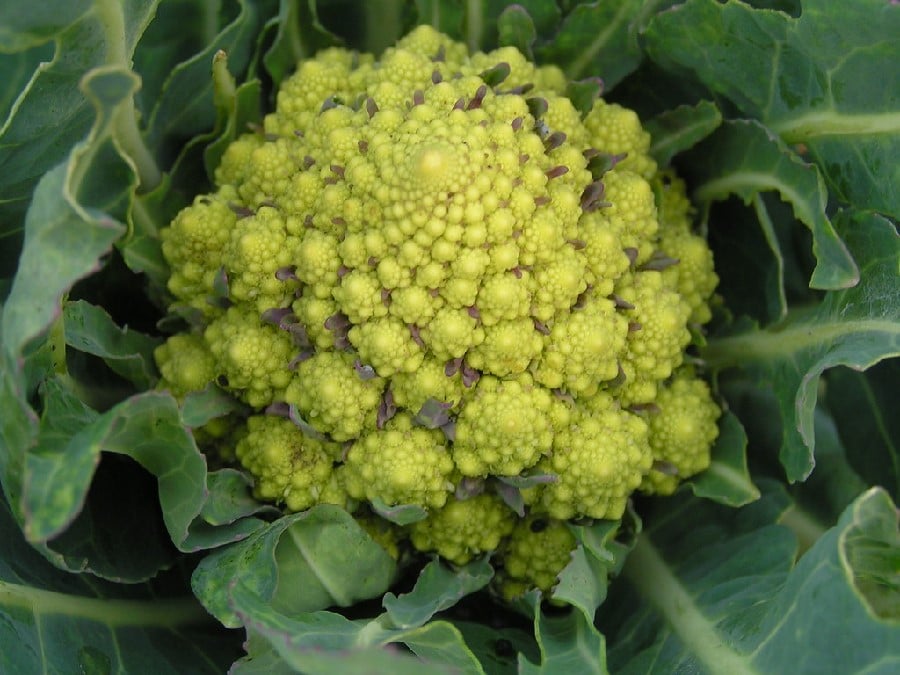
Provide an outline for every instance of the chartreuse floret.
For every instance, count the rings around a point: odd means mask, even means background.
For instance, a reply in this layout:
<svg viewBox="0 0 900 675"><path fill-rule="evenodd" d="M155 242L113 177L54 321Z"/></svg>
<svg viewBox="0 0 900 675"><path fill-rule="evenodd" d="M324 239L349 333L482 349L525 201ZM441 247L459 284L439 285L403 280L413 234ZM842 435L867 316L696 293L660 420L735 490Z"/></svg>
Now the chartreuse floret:
<svg viewBox="0 0 900 675"><path fill-rule="evenodd" d="M455 487L450 479L455 467L450 457L444 434L440 431L414 427L410 415L404 414L392 419L383 430L373 431L356 441L347 454L343 476L348 493L356 499L379 500L388 505L413 504L429 508L439 508L445 504L449 493Z"/></svg>
<svg viewBox="0 0 900 675"><path fill-rule="evenodd" d="M180 399L190 392L201 391L216 378L217 372L215 360L202 336L190 333L172 335L154 350L154 356L161 375L159 388L169 389L173 396Z"/></svg>
<svg viewBox="0 0 900 675"><path fill-rule="evenodd" d="M710 450L718 434L717 420L721 413L719 406L713 401L708 385L703 381L689 375L680 373L675 376L671 383L661 388L656 399L659 412L649 417L649 441L655 464L641 484L641 491L665 495L672 494L681 480L705 470L710 464Z"/></svg>
<svg viewBox="0 0 900 675"><path fill-rule="evenodd" d="M515 380L501 380L488 376L480 381L474 396L464 406L457 420L455 441L453 447L453 458L460 472L465 476L485 476L489 474L501 476L513 476L534 465L551 447L553 439L551 414L553 405L552 397L548 390L534 384L529 376L521 376Z"/></svg>
<svg viewBox="0 0 900 675"><path fill-rule="evenodd" d="M564 520L581 516L603 519L615 519L622 516L629 496L641 483L643 476L650 470L653 460L647 437L647 424L638 416L620 408L608 394L600 393L590 402L576 407L570 425L555 435L552 454L542 459L536 468L538 472L557 476L558 481L527 490L525 500L532 503L533 511L546 513L553 518Z"/></svg>
<svg viewBox="0 0 900 675"><path fill-rule="evenodd" d="M460 565L466 564L479 555L497 550L503 538L511 532L515 525L515 514L499 497L486 493L463 500L451 498L443 508L433 512L427 519L414 523L411 527L411 542L416 549L426 552L433 551L450 561Z"/></svg>
<svg viewBox="0 0 900 675"><path fill-rule="evenodd" d="M517 523L502 550L503 575L500 584L500 590L508 600L521 595L533 588L537 588L548 594L558 580L558 576L568 563L576 546L576 540L564 521L532 515Z"/></svg>
<svg viewBox="0 0 900 675"><path fill-rule="evenodd" d="M291 511L305 510L316 504L332 473L335 444L329 444L306 437L290 420L274 416L260 415L250 417L247 421L247 433L237 442L236 455L241 464L255 477L254 494L257 498L282 503Z"/></svg>
<svg viewBox="0 0 900 675"><path fill-rule="evenodd" d="M364 433L375 429L376 415L384 386L384 379L377 377L362 379L354 367L354 357L346 352L321 351L299 364L296 375L290 382L284 394L284 401L297 406L306 421L323 434L327 434L336 441L347 441L358 437Z"/></svg>
<svg viewBox="0 0 900 675"><path fill-rule="evenodd" d="M218 383L235 393L250 405L259 408L266 406L287 387L293 377L288 366L295 352L295 347L288 334L270 325L262 324L255 309L244 306L234 306L207 327L204 337L216 362Z"/></svg>
<svg viewBox="0 0 900 675"><path fill-rule="evenodd" d="M537 67L512 46L477 55L428 26L419 26L379 58L332 48L304 61L281 84L275 111L229 145L215 174L216 190L183 210L163 233L163 251L172 269L173 308L204 325L157 351L164 385L185 392L212 379L248 404L252 421L264 410L288 413L296 429L283 420L252 422L241 443L244 464L258 482L257 496L302 509L315 500L369 513L366 502L421 505L429 517L410 528L414 545L458 563L497 549L517 518L490 490L536 474L553 474L555 482L523 489L535 518L618 518L635 488L655 489L662 469L678 470L672 482L697 469L648 442L647 423L635 411L662 408L661 422L680 409L662 405L676 385L666 385L690 340L688 322L706 322L715 279L707 243L692 231L684 187L670 172L660 173L649 154L650 140L633 111L600 99L583 118L566 94L568 82L557 66ZM301 487L294 466L325 472L314 459L300 461L285 447L319 447L315 444L342 444L330 474ZM547 550L535 557L535 574L507 576L546 589L560 561ZM524 542L506 550L513 569L526 557ZM552 525L545 546L563 538L564 526ZM275 428L268 446L261 429ZM284 441L289 428L298 444Z"/></svg>
<svg viewBox="0 0 900 675"><path fill-rule="evenodd" d="M168 285L169 291L177 298L206 314L213 313L215 308L211 301L214 291L215 278L222 264L222 256L232 238L232 232L238 217L228 204L237 196L233 187L227 186L215 194L198 196L192 204L181 211L167 228L161 231L162 249L171 269Z"/></svg>
<svg viewBox="0 0 900 675"><path fill-rule="evenodd" d="M590 294L579 307L557 320L548 334L544 338L546 345L535 370L535 380L552 389L561 389L580 396L590 396L597 392L602 383L614 379L619 371L617 356L622 352L628 331L628 320L616 309L613 301Z"/></svg>

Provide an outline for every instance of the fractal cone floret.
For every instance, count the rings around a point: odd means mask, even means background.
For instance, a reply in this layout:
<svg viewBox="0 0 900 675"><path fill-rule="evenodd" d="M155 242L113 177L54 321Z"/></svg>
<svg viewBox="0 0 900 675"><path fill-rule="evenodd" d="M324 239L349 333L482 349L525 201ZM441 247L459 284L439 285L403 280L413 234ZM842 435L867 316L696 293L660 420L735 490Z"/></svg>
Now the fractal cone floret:
<svg viewBox="0 0 900 675"><path fill-rule="evenodd" d="M575 519L620 519L634 490L670 494L681 481L708 466L719 410L707 385L685 363L685 350L711 316L709 302L717 281L706 240L693 232L684 184L669 169L661 170L649 154L650 140L635 112L599 98L581 112L566 95L567 83L558 68L535 66L513 47L475 54L429 27L419 27L377 59L335 48L306 61L281 85L274 112L228 147L216 172L216 189L183 210L162 235L174 309L192 313L191 330L174 336L156 352L165 385L179 398L213 383L243 402L247 410L222 442L255 481L255 496L296 512L322 503L339 504L370 520L387 507L419 507L421 519L398 529L410 541L392 544L435 553L458 565L488 553L506 567L503 594L535 587L548 591L577 543L565 524Z"/></svg>

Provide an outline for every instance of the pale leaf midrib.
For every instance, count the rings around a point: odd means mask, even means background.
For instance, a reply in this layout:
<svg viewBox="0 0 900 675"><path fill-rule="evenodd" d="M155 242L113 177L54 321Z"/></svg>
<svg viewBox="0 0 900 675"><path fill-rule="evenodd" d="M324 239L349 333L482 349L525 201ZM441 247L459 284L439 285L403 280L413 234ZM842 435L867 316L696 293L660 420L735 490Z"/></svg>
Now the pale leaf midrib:
<svg viewBox="0 0 900 675"><path fill-rule="evenodd" d="M171 628L187 624L199 623L208 620L209 616L193 597L139 600L85 597L25 586L0 580L0 607L14 607L31 611L37 616L55 615L102 623L114 629L120 627Z"/></svg>
<svg viewBox="0 0 900 675"><path fill-rule="evenodd" d="M685 649L704 666L704 671L716 675L760 675L747 656L735 651L718 631L712 619L706 616L645 534L639 538L627 561L624 572L640 593L660 614L670 629L684 645Z"/></svg>

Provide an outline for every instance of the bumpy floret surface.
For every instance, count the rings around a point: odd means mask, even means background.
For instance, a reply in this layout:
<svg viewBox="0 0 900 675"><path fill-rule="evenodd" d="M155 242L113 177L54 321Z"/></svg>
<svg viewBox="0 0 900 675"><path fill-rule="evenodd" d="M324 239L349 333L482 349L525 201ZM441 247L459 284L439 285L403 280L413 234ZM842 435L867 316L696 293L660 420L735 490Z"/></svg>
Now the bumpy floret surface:
<svg viewBox="0 0 900 675"><path fill-rule="evenodd" d="M511 46L478 54L424 25L376 58L333 48L303 62L279 89L276 107L256 129L230 143L215 174L217 189L184 209L162 235L174 304L200 314L201 327L171 339L156 352L165 385L180 395L215 381L250 407L237 457L257 481L256 496L298 511L323 502L353 509L365 501L421 505L429 516L408 529L414 546L460 564L499 547L515 526L516 514L488 489L499 478L551 473L556 482L522 489L534 518L618 518L635 488L663 492L703 464L689 461L688 435L709 447L714 404L693 384L667 383L690 341L688 322L705 323L716 279L708 246L693 230L683 184L669 171L659 172L649 153L650 139L634 112L600 99L587 111L579 111L565 95L568 82L556 66L537 67ZM536 551L534 572L507 576L547 590L569 541L556 523L540 536L523 535L507 547L506 564L519 571L528 551ZM682 393L704 413L688 434L688 412L671 398ZM663 411L650 424L635 411L653 404ZM656 458L658 467L675 467L677 478L650 468ZM466 497L473 484L485 487L484 493Z"/></svg>

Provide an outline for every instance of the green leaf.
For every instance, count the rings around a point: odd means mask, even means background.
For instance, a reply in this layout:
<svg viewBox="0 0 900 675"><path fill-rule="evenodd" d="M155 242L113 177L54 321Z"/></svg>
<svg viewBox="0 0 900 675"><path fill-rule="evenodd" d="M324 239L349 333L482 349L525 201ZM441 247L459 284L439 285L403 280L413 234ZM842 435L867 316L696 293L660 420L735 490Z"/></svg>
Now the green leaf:
<svg viewBox="0 0 900 675"><path fill-rule="evenodd" d="M128 455L159 477L159 494L165 520L174 542L181 546L187 542L190 523L199 513L204 500L206 465L192 440L180 423L180 416L174 400L168 394L150 392L128 399L101 416L80 409L72 424L57 418L56 401L62 397L73 410L73 397L57 386L47 392L45 413L37 446L26 458L23 501L27 515L23 527L28 538L33 541L44 541L59 533L79 512L101 450Z"/></svg>
<svg viewBox="0 0 900 675"><path fill-rule="evenodd" d="M649 132L652 140L650 150L651 156L662 166L667 166L675 155L689 149L710 135L722 123L722 114L714 103L705 100L693 105L682 105L674 109L664 112L649 120L644 125L645 130Z"/></svg>
<svg viewBox="0 0 900 675"><path fill-rule="evenodd" d="M0 671L8 673L65 672L194 673L222 673L239 652L239 637L223 632L213 633L209 616L184 587L176 596L148 585L118 585L82 575L69 574L56 569L25 541L5 501L0 497L0 613L3 617L0 628Z"/></svg>
<svg viewBox="0 0 900 675"><path fill-rule="evenodd" d="M294 615L299 612L310 612L334 605L349 606L360 600L378 596L386 590L395 577L396 565L380 545L373 541L348 513L338 507L320 505L310 510L280 518L242 541L214 552L204 558L194 573L192 583L195 593L207 609L227 627L242 626L239 614L254 617L265 610L282 611ZM242 589L241 600L233 597L237 586Z"/></svg>
<svg viewBox="0 0 900 675"><path fill-rule="evenodd" d="M430 25L436 29L455 38L460 38L462 34L462 28L465 15L465 9L463 3L455 2L448 2L444 0L414 0L418 17L418 23Z"/></svg>
<svg viewBox="0 0 900 675"><path fill-rule="evenodd" d="M711 339L702 356L715 369L740 366L760 385L771 384L778 399L783 425L781 460L790 481L803 480L814 467L814 447L813 410L816 403L819 377L826 369L843 365L862 370L888 357L900 355L900 296L897 292L897 261L900 254L900 242L893 224L876 214L844 211L835 220L837 227L860 266L861 282L853 288L827 293L821 304L809 310L790 312L784 322L760 330L752 326L736 326L731 335Z"/></svg>
<svg viewBox="0 0 900 675"><path fill-rule="evenodd" d="M853 469L848 460L848 454L839 437L834 422L820 405L815 412L816 454L816 469L805 482L792 486L790 491L795 503L782 515L779 522L790 527L798 538L801 553L811 548L826 531L837 523L842 513L855 498L869 487Z"/></svg>
<svg viewBox="0 0 900 675"><path fill-rule="evenodd" d="M848 461L869 485L881 485L896 500L900 500L900 419L893 412L896 405L896 387L900 379L900 361L892 359L880 362L863 373L846 368L835 368L829 371L826 383L826 404L836 424L841 440L848 450Z"/></svg>
<svg viewBox="0 0 900 675"><path fill-rule="evenodd" d="M411 629L396 629L384 615L370 621L352 621L337 613L326 611L286 614L273 607L261 607L250 614L238 609L238 617L248 628L249 633L266 639L283 662L308 675L330 675L335 672L363 675L382 672L414 675L421 672L448 674L452 673L483 674L484 670L466 645L459 630L449 622L437 621ZM255 591L238 579L233 586L232 596L238 608L254 605ZM256 653L262 651L270 665L279 663L258 641L252 640L250 645ZM402 641L422 661L388 647ZM250 669L237 672L258 672Z"/></svg>
<svg viewBox="0 0 900 675"><path fill-rule="evenodd" d="M37 49L48 40L54 40L56 46L51 59L44 62L26 61L34 70L0 129L0 145L4 150L0 157L0 239L5 243L0 276L8 276L15 261L11 254L19 251L25 214L30 204L52 201L45 189L40 198L33 194L43 176L66 159L70 151L90 132L98 97L86 80L93 77L95 67L116 70L132 79L135 89L139 80L128 71L135 44L151 19L158 3L154 0L137 0L127 3L98 2L93 5L84 1L48 0L47 2L6 5L11 13L0 22L3 27L0 52ZM130 138L122 145L128 155L135 147ZM43 215L50 217L55 208L47 203ZM4 64L22 67L22 63L4 59ZM123 111L133 104L129 101L120 101ZM14 72L11 77L22 83L24 77Z"/></svg>
<svg viewBox="0 0 900 675"><path fill-rule="evenodd" d="M743 2L720 3L715 0L691 0L671 11L658 14L645 33L647 51L653 60L679 73L689 72L713 91L729 99L745 115L758 118L789 144L802 143L819 166L838 198L860 208L872 208L896 217L900 216L900 170L895 158L900 154L900 73L895 65L900 59L900 7L884 0L861 0L839 3L828 0L804 0L802 13L797 18L778 12L755 10Z"/></svg>
<svg viewBox="0 0 900 675"><path fill-rule="evenodd" d="M842 530L839 541L840 558L848 575L852 575L853 585L866 604L868 610L880 619L891 620L896 628L900 615L900 534L897 508L885 491L873 488L867 492L845 512L838 525L838 530Z"/></svg>
<svg viewBox="0 0 900 675"><path fill-rule="evenodd" d="M542 609L538 593L534 592L525 597L527 602L532 605L534 612L534 630L541 654L541 664L536 665L527 660L524 655L519 655L519 673L523 675L552 675L556 673L577 673L605 675L606 671L605 642L603 637L584 613L575 607L561 616L545 613Z"/></svg>
<svg viewBox="0 0 900 675"><path fill-rule="evenodd" d="M295 70L299 61L312 56L319 50L339 44L337 37L326 29L319 20L316 3L309 0L280 0L276 34L271 46L263 56L263 62L274 83L278 86L285 77Z"/></svg>
<svg viewBox="0 0 900 675"><path fill-rule="evenodd" d="M578 543L570 561L559 575L559 583L552 589L551 598L577 607L587 617L593 617L606 598L610 578L619 572L641 526L640 521L630 508L623 518L625 525L620 521L599 521L590 526L569 525Z"/></svg>
<svg viewBox="0 0 900 675"><path fill-rule="evenodd" d="M825 212L827 193L817 166L805 163L781 141L757 121L726 121L716 132L694 150L688 158L695 199L703 203L726 198L733 193L749 204L759 192L775 190L792 206L795 216L813 233L813 251L818 262L810 281L811 288L828 289L846 288L855 284L859 277L857 266L835 231Z"/></svg>
<svg viewBox="0 0 900 675"><path fill-rule="evenodd" d="M759 502L741 511L683 500L666 502L629 557L624 573L631 587L620 587L600 620L610 642L609 661L612 672L670 673L683 672L769 673L874 672L899 658L900 624L883 621L870 612L855 582L858 573L870 566L855 567L846 554L848 536L860 533L864 544L883 539L891 520L896 528L893 506L882 491L865 492L848 508L837 527L830 530L795 564L796 540L787 528L772 524L785 505L784 496L772 487ZM841 617L841 621L822 621L822 616Z"/></svg>
<svg viewBox="0 0 900 675"><path fill-rule="evenodd" d="M602 77L606 90L610 90L622 79L637 68L643 56L636 37L636 27L643 10L642 0L599 0L595 2L579 4L564 19L557 34L548 43L537 50L537 54L540 59L561 65L569 79L575 80L590 76Z"/></svg>
<svg viewBox="0 0 900 675"><path fill-rule="evenodd" d="M153 353L153 349L160 344L161 340L127 328L118 327L106 311L85 301L74 301L65 303L63 311L66 344L78 350L102 358L113 371L136 385L139 389L148 389L157 379Z"/></svg>
<svg viewBox="0 0 900 675"><path fill-rule="evenodd" d="M398 597L392 593L386 593L381 601L391 621L399 628L411 628L423 625L436 613L454 606L460 599L485 587L493 577L494 572L486 559L480 559L458 568L451 569L437 559L432 559L420 573L413 590Z"/></svg>
<svg viewBox="0 0 900 675"><path fill-rule="evenodd" d="M760 492L753 482L747 467L747 437L743 427L737 417L729 412L725 412L719 422L719 435L712 450L712 460L709 468L697 476L687 480L688 484L695 495L735 507L746 505L760 497Z"/></svg>
<svg viewBox="0 0 900 675"><path fill-rule="evenodd" d="M453 621L453 625L459 630L469 648L483 666L486 672L492 675L515 675L518 671L518 655L522 654L528 661L537 662L540 658L540 653L533 636L521 629L512 627L495 628L488 624L471 621Z"/></svg>
<svg viewBox="0 0 900 675"><path fill-rule="evenodd" d="M283 622L270 626L274 622L268 615L256 626L259 630L256 640L249 641L253 650L246 659L237 662L231 672L237 675L269 675L273 673L302 673L306 675L371 675L375 673L388 673L399 675L420 675L424 673L439 675L449 675L458 672L437 664L426 664L412 656L394 650L377 647L360 647L350 650L323 649L315 646L298 648L288 642L294 630L309 630L310 626L302 621Z"/></svg>
<svg viewBox="0 0 900 675"><path fill-rule="evenodd" d="M511 46L516 48L530 59L533 59L533 48L536 38L536 30L533 20L523 6L514 3L502 11L497 21L498 41L500 46Z"/></svg>
<svg viewBox="0 0 900 675"><path fill-rule="evenodd" d="M258 4L242 0L237 0L240 10L233 20L211 39L203 44L203 49L177 65L169 74L153 107L148 124L147 135L148 143L154 148L162 148L167 144L174 144L173 154L177 154L185 139L207 131L213 126L216 116L216 109L213 103L213 80L210 76L211 65L215 54L221 50L227 54L229 63L234 72L241 73L248 65L255 42L255 37L262 23Z"/></svg>
<svg viewBox="0 0 900 675"><path fill-rule="evenodd" d="M185 426L192 428L199 427L214 419L225 416L231 413L243 410L243 406L231 396L216 386L211 385L199 392L191 392L186 395L181 405L181 417Z"/></svg>
<svg viewBox="0 0 900 675"><path fill-rule="evenodd" d="M415 504L395 505L388 505L378 498L371 500L371 506L374 512L384 519L401 526L405 526L425 519L428 515L428 511L421 506Z"/></svg>
<svg viewBox="0 0 900 675"><path fill-rule="evenodd" d="M219 56L220 52L213 61L213 71L218 117L216 129L210 134L194 141L206 145L204 152L204 163L208 177L213 180L215 170L218 166L229 144L242 134L247 132L250 124L259 122L262 118L261 107L262 95L260 81L253 79L236 86L229 70L227 58Z"/></svg>
<svg viewBox="0 0 900 675"><path fill-rule="evenodd" d="M259 514L277 514L278 510L273 506L261 503L252 497L251 491L252 483L251 479L242 472L230 468L226 468L208 473L207 480L208 498L203 506L202 515L204 521L212 525L225 525L233 523L240 519ZM262 521L258 521L259 528L263 526Z"/></svg>

